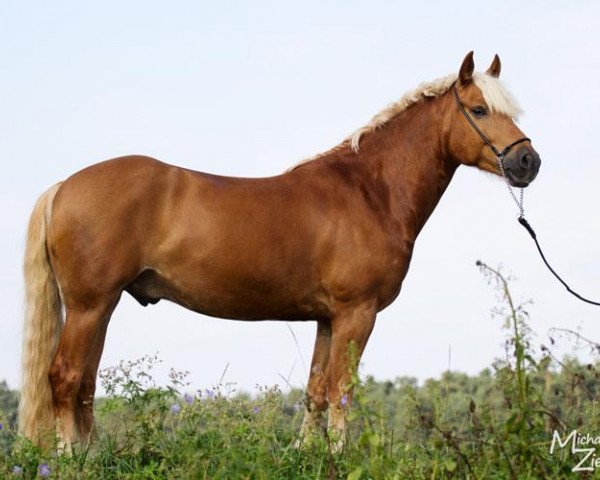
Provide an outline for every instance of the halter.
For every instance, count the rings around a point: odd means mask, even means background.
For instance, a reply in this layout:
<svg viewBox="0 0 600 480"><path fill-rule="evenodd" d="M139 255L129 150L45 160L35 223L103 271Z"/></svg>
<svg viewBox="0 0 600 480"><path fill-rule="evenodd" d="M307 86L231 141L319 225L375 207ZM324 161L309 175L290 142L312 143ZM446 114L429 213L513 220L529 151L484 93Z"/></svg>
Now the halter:
<svg viewBox="0 0 600 480"><path fill-rule="evenodd" d="M519 209L519 218L524 218L524 208L523 204L524 200L523 188L520 188L519 198L518 199L507 177L503 161L507 153L515 146L523 142L532 141L527 137L521 138L513 142L500 151L496 148L490 140L479 127L467 111L461 102L456 85L453 89L455 98L461 112L476 132L481 138L490 148L496 156L501 173L505 180L510 194Z"/></svg>

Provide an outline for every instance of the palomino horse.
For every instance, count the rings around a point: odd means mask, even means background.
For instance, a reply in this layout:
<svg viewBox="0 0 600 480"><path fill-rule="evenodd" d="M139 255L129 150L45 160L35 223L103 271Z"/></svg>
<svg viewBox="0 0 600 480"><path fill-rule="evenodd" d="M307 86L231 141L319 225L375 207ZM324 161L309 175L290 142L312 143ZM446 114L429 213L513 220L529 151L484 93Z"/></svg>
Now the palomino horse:
<svg viewBox="0 0 600 480"><path fill-rule="evenodd" d="M345 405L351 398L351 362L359 360L375 323L376 314L396 299L406 274L417 235L432 212L460 163L498 174L502 173L495 151L522 139L502 157L506 178L515 186L525 187L538 174L540 158L513 120L520 110L498 79L501 64L497 55L486 73L475 73L472 52L464 60L458 73L420 86L383 110L340 145L278 176L267 178L236 178L217 176L177 167L144 156L127 156L92 165L49 189L38 201L30 219L24 264L27 304L25 325L20 426L22 434L38 442L57 425L62 443L88 442L93 426L93 401L97 373L109 320L124 291L144 306L166 299L208 316L252 321L270 319L317 322L317 333L307 390L306 411L300 438L319 427L324 411L329 407L328 425L335 433L345 432Z"/></svg>

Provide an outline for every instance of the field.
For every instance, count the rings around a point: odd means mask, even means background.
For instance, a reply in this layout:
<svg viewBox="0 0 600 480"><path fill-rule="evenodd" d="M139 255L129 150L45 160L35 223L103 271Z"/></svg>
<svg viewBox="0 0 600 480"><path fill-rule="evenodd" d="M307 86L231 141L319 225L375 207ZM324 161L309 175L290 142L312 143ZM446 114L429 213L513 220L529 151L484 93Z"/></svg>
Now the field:
<svg viewBox="0 0 600 480"><path fill-rule="evenodd" d="M275 388L264 388L252 394L237 392L234 385L226 384L196 392L188 392L186 374L173 371L169 386L155 386L150 373L159 358L149 356L102 371L101 379L108 396L97 400L97 429L95 442L87 449L78 448L71 454L59 454L41 451L14 433L18 395L0 383L0 478L125 479L199 478L304 479L332 478L365 479L408 479L459 478L480 479L595 478L595 438L600 435L600 417L595 400L600 386L598 364L581 364L575 359L555 358L555 342L575 341L600 354L600 346L575 332L560 332L545 345L532 344L524 306L514 304L506 281L496 270L480 265L491 285L499 291L498 320L506 338L506 355L475 377L449 371L420 385L413 377L379 383L354 371L355 398L348 412L351 427L346 448L338 454L332 451L326 433L299 449L294 447L303 413L303 393L298 390L283 392ZM584 439L576 444L582 451L573 453L576 436L565 442L573 430ZM585 470L572 472L579 462Z"/></svg>

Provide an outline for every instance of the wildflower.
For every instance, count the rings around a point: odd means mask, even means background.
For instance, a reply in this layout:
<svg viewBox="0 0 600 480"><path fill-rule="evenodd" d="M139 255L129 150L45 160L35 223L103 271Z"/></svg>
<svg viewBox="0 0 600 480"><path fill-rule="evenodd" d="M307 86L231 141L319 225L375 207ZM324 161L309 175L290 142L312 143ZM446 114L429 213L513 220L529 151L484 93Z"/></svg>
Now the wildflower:
<svg viewBox="0 0 600 480"><path fill-rule="evenodd" d="M171 412L173 415L177 415L181 411L181 407L178 403L174 403L171 407Z"/></svg>
<svg viewBox="0 0 600 480"><path fill-rule="evenodd" d="M2 428L4 428L2 423L0 423L0 431L4 429Z"/></svg>
<svg viewBox="0 0 600 480"><path fill-rule="evenodd" d="M12 470L12 474L15 476L20 476L22 473L22 467L15 465Z"/></svg>
<svg viewBox="0 0 600 480"><path fill-rule="evenodd" d="M185 393L184 398L185 402L190 405L194 402L194 396L188 393Z"/></svg>
<svg viewBox="0 0 600 480"><path fill-rule="evenodd" d="M213 390L209 389L205 389L205 391L206 395L210 398L214 398L215 396L215 392Z"/></svg>
<svg viewBox="0 0 600 480"><path fill-rule="evenodd" d="M256 406L254 406L252 410L252 411L254 414L258 414L260 411L260 407Z"/></svg>
<svg viewBox="0 0 600 480"><path fill-rule="evenodd" d="M348 394L344 394L341 399L341 406L345 408L347 406L348 400Z"/></svg>
<svg viewBox="0 0 600 480"><path fill-rule="evenodd" d="M51 472L51 470L48 464L46 463L44 463L40 465L38 471L39 476L43 478L47 478L50 476Z"/></svg>

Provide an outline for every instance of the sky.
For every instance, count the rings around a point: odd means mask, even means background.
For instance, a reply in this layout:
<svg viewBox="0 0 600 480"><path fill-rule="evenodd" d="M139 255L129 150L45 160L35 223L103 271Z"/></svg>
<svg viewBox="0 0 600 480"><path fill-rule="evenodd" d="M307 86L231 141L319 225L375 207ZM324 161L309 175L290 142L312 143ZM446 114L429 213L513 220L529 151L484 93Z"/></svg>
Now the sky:
<svg viewBox="0 0 600 480"><path fill-rule="evenodd" d="M600 298L600 216L598 210L600 166L597 142L600 129L600 4L591 1L557 2L365 2L353 1L255 2L151 1L55 2L2 0L0 9L0 378L18 387L23 309L22 259L27 221L36 198L52 184L93 163L129 153L146 154L180 166L218 174L255 177L275 175L303 159L334 146L383 107L420 83L457 71L467 51L475 50L476 70L486 70L496 52L502 57L502 77L525 111L519 124L542 157L541 173L525 194L526 215L537 231L548 258L573 287L590 297ZM591 339L600 339L600 310L571 298L544 268L527 234L516 222L516 210L501 180L471 168L461 167L417 241L411 267L398 299L380 315L362 360L361 372L382 380L411 375L422 380L450 369L475 374L503 354L503 321L490 315L497 296L474 264L478 258L516 278L511 284L517 300L534 300L529 307L534 346L545 341L552 327L578 329ZM190 371L191 388L207 388L222 379L250 392L258 385L305 386L316 327L315 323L258 322L250 323L207 318L166 302L144 309L125 294L111 320L101 368L158 351L163 363L156 375L164 383L168 367Z"/></svg>

